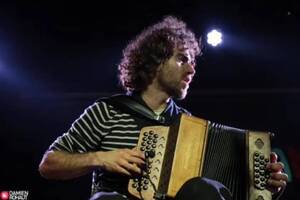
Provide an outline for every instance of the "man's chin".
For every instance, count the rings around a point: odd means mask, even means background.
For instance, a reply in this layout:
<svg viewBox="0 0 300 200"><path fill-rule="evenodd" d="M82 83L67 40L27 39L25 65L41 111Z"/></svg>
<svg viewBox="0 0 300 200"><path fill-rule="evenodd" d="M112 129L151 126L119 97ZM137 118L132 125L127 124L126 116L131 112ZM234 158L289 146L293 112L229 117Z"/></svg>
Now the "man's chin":
<svg viewBox="0 0 300 200"><path fill-rule="evenodd" d="M174 98L178 100L182 100L186 97L187 93L187 89L182 90L178 91L176 95L173 96Z"/></svg>

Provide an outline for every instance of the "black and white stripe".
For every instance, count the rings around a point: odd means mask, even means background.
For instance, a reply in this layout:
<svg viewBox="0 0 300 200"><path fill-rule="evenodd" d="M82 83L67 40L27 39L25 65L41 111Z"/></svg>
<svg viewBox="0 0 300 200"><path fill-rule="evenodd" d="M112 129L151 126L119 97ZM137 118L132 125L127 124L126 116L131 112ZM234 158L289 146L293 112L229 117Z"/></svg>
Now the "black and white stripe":
<svg viewBox="0 0 300 200"><path fill-rule="evenodd" d="M81 153L93 151L107 151L124 148L128 148L130 149L135 147L138 141L140 131L143 127L148 126L158 125L156 122L142 118L141 116L134 116L128 113L125 113L117 108L103 101L98 101L87 108L81 116L74 122L69 130L61 136L56 139L50 147L50 150L65 151L73 153ZM102 187L111 189L117 191L121 188L127 188L128 177L123 177L126 181L121 181L119 176L112 178L110 174L102 171L99 169L94 171L92 189L92 193L95 193L103 189ZM181 113L186 111L178 106L171 100L166 109L162 114L165 119L170 122L174 120Z"/></svg>
<svg viewBox="0 0 300 200"><path fill-rule="evenodd" d="M97 102L92 105L88 107L80 117L74 122L69 130L61 136L56 139L56 140L50 147L51 150L67 151L72 153L77 152L81 153L91 151L104 150L112 150L120 148L131 148L135 147L138 140L139 134L141 128L131 114L124 113L110 105L104 102Z"/></svg>

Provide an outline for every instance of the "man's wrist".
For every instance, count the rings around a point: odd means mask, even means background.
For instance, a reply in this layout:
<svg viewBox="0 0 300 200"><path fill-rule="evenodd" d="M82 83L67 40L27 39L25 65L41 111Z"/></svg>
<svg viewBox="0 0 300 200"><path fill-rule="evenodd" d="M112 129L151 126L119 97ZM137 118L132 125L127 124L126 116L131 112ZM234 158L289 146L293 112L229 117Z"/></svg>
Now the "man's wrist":
<svg viewBox="0 0 300 200"><path fill-rule="evenodd" d="M93 168L102 168L103 164L103 154L106 152L99 151L95 152L89 153L90 158L88 158L92 161L90 162L92 167Z"/></svg>

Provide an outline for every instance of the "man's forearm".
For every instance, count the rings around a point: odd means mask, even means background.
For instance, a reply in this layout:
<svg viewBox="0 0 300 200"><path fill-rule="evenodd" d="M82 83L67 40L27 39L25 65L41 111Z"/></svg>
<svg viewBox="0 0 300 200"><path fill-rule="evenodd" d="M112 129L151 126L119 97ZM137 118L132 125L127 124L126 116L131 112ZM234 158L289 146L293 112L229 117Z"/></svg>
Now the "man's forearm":
<svg viewBox="0 0 300 200"><path fill-rule="evenodd" d="M62 180L75 178L86 174L90 172L99 166L97 162L97 154L101 154L102 152L79 153L72 153L57 151L49 151L45 153L45 154L39 166L39 171L42 176L48 179L58 179Z"/></svg>

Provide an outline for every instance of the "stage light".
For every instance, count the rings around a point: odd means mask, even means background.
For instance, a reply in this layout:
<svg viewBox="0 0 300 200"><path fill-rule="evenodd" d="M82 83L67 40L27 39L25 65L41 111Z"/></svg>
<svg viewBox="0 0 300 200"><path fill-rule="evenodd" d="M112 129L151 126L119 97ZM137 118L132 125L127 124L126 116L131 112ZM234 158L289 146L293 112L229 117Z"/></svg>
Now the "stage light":
<svg viewBox="0 0 300 200"><path fill-rule="evenodd" d="M210 44L215 47L216 46L222 43L222 33L214 29L215 30L210 31L207 35L207 43Z"/></svg>

